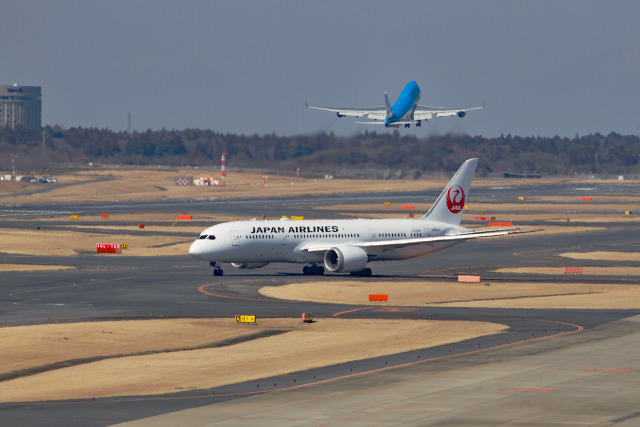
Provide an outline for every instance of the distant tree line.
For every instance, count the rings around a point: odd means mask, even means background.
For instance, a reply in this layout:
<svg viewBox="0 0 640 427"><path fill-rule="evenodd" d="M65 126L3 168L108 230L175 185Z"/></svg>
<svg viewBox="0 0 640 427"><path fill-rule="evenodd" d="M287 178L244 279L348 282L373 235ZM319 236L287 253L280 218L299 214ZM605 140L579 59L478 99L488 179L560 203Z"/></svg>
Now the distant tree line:
<svg viewBox="0 0 640 427"><path fill-rule="evenodd" d="M337 136L332 133L290 136L225 134L209 130L188 129L184 130L148 130L144 132L116 132L106 129L80 127L65 129L58 126L46 126L43 133L44 143L35 131L24 127L0 129L0 151L5 154L0 161L0 167L6 171L10 166L9 153L17 153L23 166L29 161L32 168L53 169L59 164L86 163L133 165L200 166L210 167L219 165L222 152L228 152L228 165L234 167L286 171L290 173L300 167L305 171L327 173L335 170L406 171L416 176L426 172L440 171L448 173L455 169L467 158L480 157L479 172L498 173L506 172L548 175L595 174L639 174L640 138L634 135L620 135L612 132L605 136L598 133L571 138L551 137L524 137L508 135L495 138L457 134L437 135L421 138L399 132L387 133L366 132L353 136Z"/></svg>

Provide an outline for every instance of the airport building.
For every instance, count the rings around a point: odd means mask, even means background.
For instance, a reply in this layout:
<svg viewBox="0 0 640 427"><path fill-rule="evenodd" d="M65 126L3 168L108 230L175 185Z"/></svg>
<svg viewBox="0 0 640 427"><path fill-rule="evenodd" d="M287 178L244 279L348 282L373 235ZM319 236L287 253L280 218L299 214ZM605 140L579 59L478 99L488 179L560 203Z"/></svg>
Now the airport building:
<svg viewBox="0 0 640 427"><path fill-rule="evenodd" d="M40 134L41 130L41 113L42 109L41 90L41 86L21 86L15 84L11 85L0 85L0 128L7 127L13 128L19 125L36 129Z"/></svg>

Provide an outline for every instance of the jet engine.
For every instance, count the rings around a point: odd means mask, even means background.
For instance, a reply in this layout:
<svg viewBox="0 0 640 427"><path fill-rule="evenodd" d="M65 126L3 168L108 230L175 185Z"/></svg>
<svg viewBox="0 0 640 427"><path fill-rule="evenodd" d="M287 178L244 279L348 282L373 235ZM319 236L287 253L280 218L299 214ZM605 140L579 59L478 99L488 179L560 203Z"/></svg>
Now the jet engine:
<svg viewBox="0 0 640 427"><path fill-rule="evenodd" d="M326 251L324 257L324 264L327 269L332 272L352 272L364 270L368 261L368 257L366 252L362 248L353 246L345 246L343 247L334 247Z"/></svg>
<svg viewBox="0 0 640 427"><path fill-rule="evenodd" d="M254 269L263 267L267 265L269 263L231 263L232 266L239 269Z"/></svg>
<svg viewBox="0 0 640 427"><path fill-rule="evenodd" d="M466 114L466 112L464 111L459 111L458 113L457 111L457 116L461 118L463 118Z"/></svg>
<svg viewBox="0 0 640 427"><path fill-rule="evenodd" d="M337 117L341 118L346 116L342 114L341 115L338 111L336 114L337 114Z"/></svg>

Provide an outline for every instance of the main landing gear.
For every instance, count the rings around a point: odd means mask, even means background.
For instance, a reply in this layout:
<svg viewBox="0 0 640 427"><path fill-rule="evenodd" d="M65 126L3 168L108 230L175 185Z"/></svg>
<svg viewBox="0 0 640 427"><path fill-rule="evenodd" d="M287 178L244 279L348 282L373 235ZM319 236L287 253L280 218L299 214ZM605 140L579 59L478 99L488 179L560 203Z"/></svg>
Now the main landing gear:
<svg viewBox="0 0 640 427"><path fill-rule="evenodd" d="M309 266L305 266L303 269L303 274L306 275L323 275L324 273L324 267L316 265L317 264L313 264Z"/></svg>
<svg viewBox="0 0 640 427"><path fill-rule="evenodd" d="M216 262L209 262L210 266L214 268L213 272L213 276L223 276L223 270L219 267L221 266L217 266Z"/></svg>
<svg viewBox="0 0 640 427"><path fill-rule="evenodd" d="M367 277L371 277L372 273L372 272L370 268L365 268L365 269L358 271L354 272L350 272L351 277L352 276Z"/></svg>

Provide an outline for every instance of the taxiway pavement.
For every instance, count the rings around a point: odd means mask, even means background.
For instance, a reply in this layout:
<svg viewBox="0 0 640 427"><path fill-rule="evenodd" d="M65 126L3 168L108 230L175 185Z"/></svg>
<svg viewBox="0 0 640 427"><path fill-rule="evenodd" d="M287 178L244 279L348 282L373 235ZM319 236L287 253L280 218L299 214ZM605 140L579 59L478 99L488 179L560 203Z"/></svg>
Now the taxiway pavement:
<svg viewBox="0 0 640 427"><path fill-rule="evenodd" d="M38 257L2 254L2 262L65 265L75 265L78 269L43 272L3 272L0 293L0 326L10 326L56 322L176 317L225 317L247 312L261 317L297 317L311 310L319 321L324 317L407 318L479 320L508 324L508 333L386 357L365 360L207 390L188 390L173 395L0 404L1 425L77 425L98 426L126 423L130 425L372 425L419 425L556 424L561 423L636 425L640 417L637 403L640 399L640 331L639 310L540 310L461 308L374 307L271 300L257 293L261 287L318 279L303 276L299 265L273 264L259 270L241 271L225 265L225 277L212 277L207 264L185 257L142 257L81 255L74 257ZM468 242L438 253L408 261L373 264L374 277L403 280L427 280L472 272L489 281L523 280L513 275L491 273L495 268L527 265L564 265L556 254L573 250L630 250L639 244L626 224L608 224L606 230L570 235L535 236ZM196 209L265 210L270 216L299 213L296 206L339 203L343 196L320 199L241 200L222 206L202 202ZM43 216L45 211L77 211L78 207L50 206L11 207L13 214L3 216L14 226L26 226L18 218ZM129 212L138 208L153 211L175 209L181 203L169 202L107 208ZM582 276L580 282L601 281L638 286L636 278ZM553 279L562 283L577 279L561 275ZM97 204L82 209L99 211L106 208ZM615 265L616 261L597 261L598 265ZM528 274L527 280L550 280ZM188 237L176 230L176 239ZM544 185L539 191L554 191Z"/></svg>

